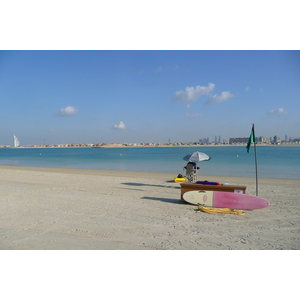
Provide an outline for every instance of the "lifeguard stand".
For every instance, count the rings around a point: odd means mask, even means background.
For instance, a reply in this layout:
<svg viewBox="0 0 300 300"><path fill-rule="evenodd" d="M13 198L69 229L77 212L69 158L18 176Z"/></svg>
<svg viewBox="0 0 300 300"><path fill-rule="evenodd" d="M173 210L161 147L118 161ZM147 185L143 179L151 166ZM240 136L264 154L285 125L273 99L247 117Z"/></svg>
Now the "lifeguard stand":
<svg viewBox="0 0 300 300"><path fill-rule="evenodd" d="M191 183L195 183L197 181L198 171L200 168L201 167L197 167L196 163L190 162L184 167L186 170L186 175L187 181Z"/></svg>

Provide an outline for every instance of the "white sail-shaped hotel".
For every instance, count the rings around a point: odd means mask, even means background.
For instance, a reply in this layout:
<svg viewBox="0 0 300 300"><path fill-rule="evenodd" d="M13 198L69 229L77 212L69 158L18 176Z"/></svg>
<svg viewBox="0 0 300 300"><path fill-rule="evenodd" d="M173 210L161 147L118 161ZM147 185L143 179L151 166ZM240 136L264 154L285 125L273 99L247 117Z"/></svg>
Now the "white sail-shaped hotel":
<svg viewBox="0 0 300 300"><path fill-rule="evenodd" d="M14 135L14 147L19 147L20 145L18 138L17 139L16 135Z"/></svg>

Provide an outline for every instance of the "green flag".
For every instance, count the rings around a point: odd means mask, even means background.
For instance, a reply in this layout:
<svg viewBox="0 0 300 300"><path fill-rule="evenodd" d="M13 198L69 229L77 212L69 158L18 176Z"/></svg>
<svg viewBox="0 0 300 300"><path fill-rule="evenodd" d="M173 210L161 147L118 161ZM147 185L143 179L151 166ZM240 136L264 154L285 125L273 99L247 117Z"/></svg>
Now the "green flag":
<svg viewBox="0 0 300 300"><path fill-rule="evenodd" d="M257 163L256 146L255 140L254 125L255 124L252 124L252 128L251 132L246 148L247 148L247 152L249 153L250 147L253 142L254 144L254 149L255 163L256 179L256 196L258 196L258 180Z"/></svg>
<svg viewBox="0 0 300 300"><path fill-rule="evenodd" d="M254 126L253 124L251 132L246 148L247 148L247 152L249 153L251 144L255 142Z"/></svg>

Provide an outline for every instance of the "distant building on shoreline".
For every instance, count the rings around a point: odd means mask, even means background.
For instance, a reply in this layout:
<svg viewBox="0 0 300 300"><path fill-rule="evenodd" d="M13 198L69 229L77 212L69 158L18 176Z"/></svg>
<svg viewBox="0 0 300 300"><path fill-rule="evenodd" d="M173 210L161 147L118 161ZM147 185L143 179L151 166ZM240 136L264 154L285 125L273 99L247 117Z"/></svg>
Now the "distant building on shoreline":
<svg viewBox="0 0 300 300"><path fill-rule="evenodd" d="M229 140L229 144L242 143L247 143L249 138L248 136L248 138L244 137L241 137L237 138L230 138Z"/></svg>
<svg viewBox="0 0 300 300"><path fill-rule="evenodd" d="M199 143L209 143L209 137L205 137L207 138L199 139Z"/></svg>
<svg viewBox="0 0 300 300"><path fill-rule="evenodd" d="M14 135L14 146L15 148L20 147L20 144L18 138L17 139L16 135Z"/></svg>
<svg viewBox="0 0 300 300"><path fill-rule="evenodd" d="M229 144L246 143L248 143L249 137L240 137L238 138L230 138L229 140ZM264 137L260 136L261 137L256 137L255 139L257 143L264 144L270 144L271 142L269 138Z"/></svg>
<svg viewBox="0 0 300 300"><path fill-rule="evenodd" d="M273 143L276 144L280 144L281 142L281 138L276 135L275 135L273 139Z"/></svg>

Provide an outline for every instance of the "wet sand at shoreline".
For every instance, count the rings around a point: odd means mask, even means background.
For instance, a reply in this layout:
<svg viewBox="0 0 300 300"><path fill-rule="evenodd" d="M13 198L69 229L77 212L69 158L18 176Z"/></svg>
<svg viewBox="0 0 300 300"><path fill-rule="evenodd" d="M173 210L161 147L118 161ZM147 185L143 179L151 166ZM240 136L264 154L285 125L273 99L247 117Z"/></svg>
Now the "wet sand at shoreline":
<svg viewBox="0 0 300 300"><path fill-rule="evenodd" d="M175 174L143 172L91 170L5 166L0 166L1 229L0 250L26 249L48 249L121 250L156 250L211 250L248 249L255 250L300 249L299 180L268 179L264 178L259 179L259 196L268 199L271 203L271 207L259 210L247 211L245 215L210 214L197 211L197 207L186 203L180 200L180 184L172 181ZM210 180L247 186L246 194L255 195L255 178L206 176L199 173L199 180Z"/></svg>

